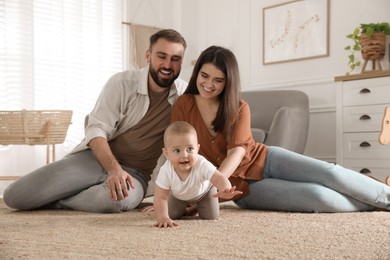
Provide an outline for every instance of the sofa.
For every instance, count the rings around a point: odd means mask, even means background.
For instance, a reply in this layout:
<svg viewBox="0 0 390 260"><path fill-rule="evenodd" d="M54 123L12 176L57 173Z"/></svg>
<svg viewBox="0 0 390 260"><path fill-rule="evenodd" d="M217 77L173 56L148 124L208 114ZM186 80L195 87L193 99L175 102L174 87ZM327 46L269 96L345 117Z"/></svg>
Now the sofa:
<svg viewBox="0 0 390 260"><path fill-rule="evenodd" d="M308 97L304 92L296 90L266 90L262 91L249 91L241 92L241 97L249 104L251 111L251 121L252 135L257 142L264 143L270 146L279 146L298 153L303 153L306 145L309 127L309 102Z"/></svg>

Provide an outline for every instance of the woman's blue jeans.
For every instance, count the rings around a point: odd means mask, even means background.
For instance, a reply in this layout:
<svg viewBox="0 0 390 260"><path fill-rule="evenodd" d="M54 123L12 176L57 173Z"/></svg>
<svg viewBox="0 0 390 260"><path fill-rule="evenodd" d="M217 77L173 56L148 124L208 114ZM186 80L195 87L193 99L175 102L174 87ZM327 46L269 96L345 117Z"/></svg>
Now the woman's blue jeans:
<svg viewBox="0 0 390 260"><path fill-rule="evenodd" d="M264 179L257 181L249 181L250 194L234 202L240 207L248 209L285 211L298 212L337 212L370 211L376 208L390 210L390 187L380 182L356 172L331 163L326 162L295 153L279 147L268 147L268 152L264 172Z"/></svg>

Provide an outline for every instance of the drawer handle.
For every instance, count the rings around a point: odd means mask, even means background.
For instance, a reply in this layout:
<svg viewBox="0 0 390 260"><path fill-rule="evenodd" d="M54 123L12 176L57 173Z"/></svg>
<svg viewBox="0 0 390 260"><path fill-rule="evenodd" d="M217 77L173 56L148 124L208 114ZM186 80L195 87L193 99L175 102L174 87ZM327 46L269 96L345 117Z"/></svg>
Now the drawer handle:
<svg viewBox="0 0 390 260"><path fill-rule="evenodd" d="M365 174L371 174L371 172L368 168L364 168L360 170L360 173Z"/></svg>
<svg viewBox="0 0 390 260"><path fill-rule="evenodd" d="M366 88L362 88L364 89L360 90L359 94L360 93L361 94L365 94L370 93L372 92L368 89Z"/></svg>
<svg viewBox="0 0 390 260"><path fill-rule="evenodd" d="M360 145L360 147L371 147L370 143L366 142L362 142Z"/></svg>
<svg viewBox="0 0 390 260"><path fill-rule="evenodd" d="M368 115L362 115L360 118L360 120L369 120L372 118Z"/></svg>

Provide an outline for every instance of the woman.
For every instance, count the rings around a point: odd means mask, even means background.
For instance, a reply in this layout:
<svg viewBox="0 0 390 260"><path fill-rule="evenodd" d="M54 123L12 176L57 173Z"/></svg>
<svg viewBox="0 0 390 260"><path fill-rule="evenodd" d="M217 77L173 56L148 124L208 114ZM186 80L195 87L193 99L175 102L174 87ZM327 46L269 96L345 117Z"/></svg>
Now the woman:
<svg viewBox="0 0 390 260"><path fill-rule="evenodd" d="M200 146L200 153L213 163L243 194L233 200L239 207L247 209L306 212L336 212L369 211L377 208L390 210L390 187L384 184L353 171L336 165L301 155L279 147L271 147L255 142L251 134L250 123L250 110L248 105L244 100L240 100L240 85L238 65L234 53L222 47L212 46L202 52L196 63L186 91L183 95L179 97L173 108L172 115L172 121L187 121L197 129Z"/></svg>

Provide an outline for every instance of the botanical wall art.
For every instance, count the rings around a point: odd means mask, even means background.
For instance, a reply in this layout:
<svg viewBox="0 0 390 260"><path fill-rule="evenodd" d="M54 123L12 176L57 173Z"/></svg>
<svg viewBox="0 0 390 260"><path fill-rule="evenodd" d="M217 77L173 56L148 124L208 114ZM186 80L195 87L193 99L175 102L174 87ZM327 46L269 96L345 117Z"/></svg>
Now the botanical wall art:
<svg viewBox="0 0 390 260"><path fill-rule="evenodd" d="M298 0L267 7L263 9L263 64L269 64L323 57L329 55L329 0Z"/></svg>

